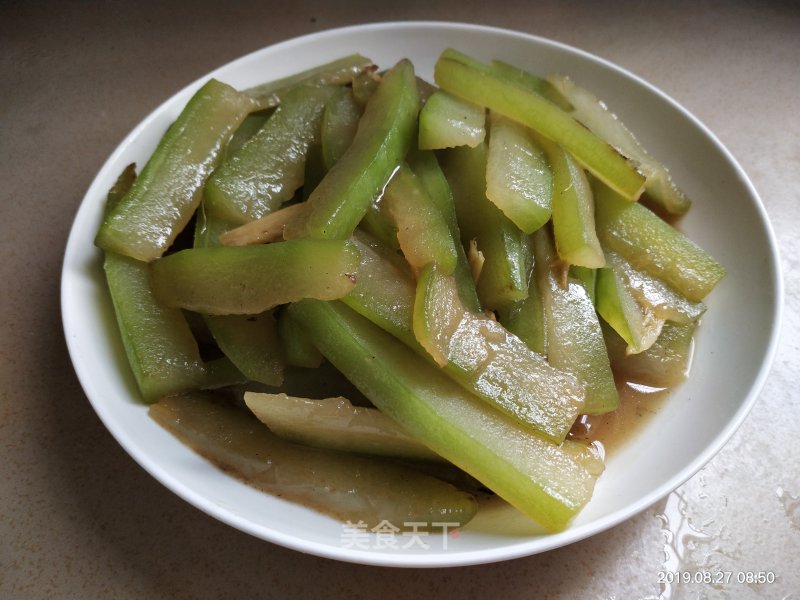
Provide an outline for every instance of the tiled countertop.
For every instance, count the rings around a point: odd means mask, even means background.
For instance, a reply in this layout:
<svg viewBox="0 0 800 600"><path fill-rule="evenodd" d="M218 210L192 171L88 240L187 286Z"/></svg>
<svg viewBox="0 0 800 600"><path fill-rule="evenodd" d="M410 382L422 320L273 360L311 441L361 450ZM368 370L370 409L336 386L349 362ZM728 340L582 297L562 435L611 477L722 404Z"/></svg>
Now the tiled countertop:
<svg viewBox="0 0 800 600"><path fill-rule="evenodd" d="M800 390L800 118L797 111L800 94L800 5L788 2L745 3L665 3L519 2L424 2L409 0L383 8L379 2L167 2L107 3L90 7L66 2L0 3L0 278L3 288L0 298L0 598L81 597L371 597L389 592L393 597L610 598L799 598L800 591ZM633 71L671 95L714 131L748 173L764 201L780 243L786 290L784 329L776 363L754 410L723 451L684 486L640 515L602 534L560 550L499 564L443 570L405 571L345 564L301 554L249 537L204 515L170 493L135 464L104 429L85 398L70 365L60 324L59 283L62 254L73 215L96 171L127 132L166 97L214 67L250 51L301 34L356 23L411 19L453 20L500 26L541 35L585 49ZM733 573L726 584L660 585L659 571ZM739 573L773 571L776 582L761 585L736 582Z"/></svg>

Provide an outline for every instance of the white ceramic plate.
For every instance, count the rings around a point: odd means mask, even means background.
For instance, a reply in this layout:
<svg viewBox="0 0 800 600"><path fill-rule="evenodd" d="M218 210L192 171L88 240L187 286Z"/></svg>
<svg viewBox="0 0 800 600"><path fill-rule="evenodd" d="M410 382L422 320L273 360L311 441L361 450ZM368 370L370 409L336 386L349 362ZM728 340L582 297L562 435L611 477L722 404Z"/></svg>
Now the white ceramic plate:
<svg viewBox="0 0 800 600"><path fill-rule="evenodd" d="M722 447L745 417L760 389L775 351L781 303L781 286L775 242L763 207L744 172L713 134L677 103L636 76L592 55L551 41L516 32L464 24L434 23L387 23L352 27L313 34L260 50L220 68L171 97L134 129L105 163L87 193L75 219L66 250L62 280L63 321L70 354L84 390L107 428L138 463L175 493L207 513L254 536L298 550L337 559L370 564L427 567L491 562L532 554L565 545L606 529L641 511L688 479ZM101 267L101 252L92 245L106 193L124 166L133 161L143 165L163 133L196 89L212 76L241 89L278 78L357 51L386 68L405 56L411 59L420 75L430 80L436 56L449 45L484 60L499 58L537 73L561 72L569 75L608 102L650 151L669 166L678 182L695 202L683 225L686 232L725 266L729 273L712 294L697 345L691 379L677 390L650 424L611 457L590 503L565 532L543 536L513 509L503 505L483 512L456 537L433 535L408 548L379 548L376 538L356 541L347 537L340 523L312 511L253 490L211 466L150 420L125 361ZM400 547L412 539L400 538Z"/></svg>

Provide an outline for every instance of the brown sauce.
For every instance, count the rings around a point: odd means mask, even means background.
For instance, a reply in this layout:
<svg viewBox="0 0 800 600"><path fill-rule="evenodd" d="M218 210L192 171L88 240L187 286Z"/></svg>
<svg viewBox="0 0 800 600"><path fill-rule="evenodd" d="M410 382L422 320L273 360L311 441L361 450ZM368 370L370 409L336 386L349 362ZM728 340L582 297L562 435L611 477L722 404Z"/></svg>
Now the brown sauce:
<svg viewBox="0 0 800 600"><path fill-rule="evenodd" d="M569 434L569 438L591 442L600 442L605 458L615 452L637 434L661 408L670 394L670 388L655 388L618 380L617 387L621 403L617 410L603 415L583 415L579 417Z"/></svg>
<svg viewBox="0 0 800 600"><path fill-rule="evenodd" d="M690 376L693 362L695 342L693 334L687 354L678 363L666 364L670 361L655 364L664 371L650 373L641 369L641 365L632 366L614 353L609 352L620 402L619 408L612 412L600 415L582 415L577 418L567 438L585 441L599 447L604 458L608 458L641 432L666 403L673 390ZM661 382L669 387L655 387L641 382ZM654 379L651 375L657 375Z"/></svg>

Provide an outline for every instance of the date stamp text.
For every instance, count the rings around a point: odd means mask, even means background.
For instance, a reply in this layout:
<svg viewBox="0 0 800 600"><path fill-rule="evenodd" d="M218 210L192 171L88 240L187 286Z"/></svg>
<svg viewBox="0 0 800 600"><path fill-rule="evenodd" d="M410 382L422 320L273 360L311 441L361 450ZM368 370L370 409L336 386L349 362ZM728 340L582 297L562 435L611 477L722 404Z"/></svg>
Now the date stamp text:
<svg viewBox="0 0 800 600"><path fill-rule="evenodd" d="M772 584L777 580L774 571L712 571L702 570L690 571L658 571L658 583L666 585L677 584L710 584L714 585L729 584Z"/></svg>

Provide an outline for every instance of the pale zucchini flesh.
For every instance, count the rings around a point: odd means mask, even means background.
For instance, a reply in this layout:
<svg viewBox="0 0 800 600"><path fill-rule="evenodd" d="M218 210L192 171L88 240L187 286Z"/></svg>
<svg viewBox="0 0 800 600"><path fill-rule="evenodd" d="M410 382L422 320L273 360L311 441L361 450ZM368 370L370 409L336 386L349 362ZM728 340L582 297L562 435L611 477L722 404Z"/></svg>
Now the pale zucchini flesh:
<svg viewBox="0 0 800 600"><path fill-rule="evenodd" d="M357 386L375 405L437 453L476 478L522 512L552 531L562 530L591 497L596 477L557 444L541 438L473 396L454 383L434 366L424 361L401 343L339 303L304 301L291 305L290 310L296 314L325 356Z"/></svg>
<svg viewBox="0 0 800 600"><path fill-rule="evenodd" d="M221 315L237 314L252 315L259 314L276 306L308 297L330 300L345 296L355 285L359 261L358 249L351 242L336 240L297 240L259 246L194 248L174 253L153 263L150 270L150 280L157 299L166 306L190 310L204 314Z"/></svg>
<svg viewBox="0 0 800 600"><path fill-rule="evenodd" d="M347 452L407 459L442 461L440 457L406 432L387 416L375 408L354 406L344 397L318 399L302 398L281 393L276 394L245 392L244 401L253 414L276 434L287 440L311 446Z"/></svg>
<svg viewBox="0 0 800 600"><path fill-rule="evenodd" d="M296 190L303 185L307 155L310 147L319 140L320 125L325 104L334 92L334 87L300 87L291 91L258 132L214 172L205 186L204 195L205 209L209 214L237 225L260 218L278 209L285 202L292 198Z"/></svg>
<svg viewBox="0 0 800 600"><path fill-rule="evenodd" d="M302 86L340 85L349 84L354 77L372 66L372 61L368 58L358 54L352 54L335 60L280 79L264 83L246 90L246 92L257 101L260 109L270 108L279 105L288 93L297 87Z"/></svg>
<svg viewBox="0 0 800 600"><path fill-rule="evenodd" d="M545 224L550 218L552 213L553 187L553 172L544 151L524 126L491 112L490 117L491 135L489 141L486 171L486 196L522 231L529 234Z"/></svg>
<svg viewBox="0 0 800 600"><path fill-rule="evenodd" d="M439 90L429 97L420 113L419 120L419 133L418 148L423 149L441 149L465 145L470 147L474 147L482 142L486 136L485 121L485 109Z"/></svg>
<svg viewBox="0 0 800 600"><path fill-rule="evenodd" d="M484 309L498 310L507 304L523 299L527 296L531 261L529 237L523 232L498 208L486 196L486 184L487 146L484 142L475 148L461 147L447 150L442 158L442 167L452 190L462 242L467 247L471 240L475 240L485 259L485 264L476 283L477 294Z"/></svg>
<svg viewBox="0 0 800 600"><path fill-rule="evenodd" d="M521 340L490 317L468 311L459 300L455 280L439 270L436 265L430 265L421 273L417 286L413 324L415 337L438 364L454 374L454 378L468 389L473 390L495 408L533 429L546 438L559 442L563 440L580 412L584 409L585 393L583 387L575 378L550 366L544 358L532 350Z"/></svg>
<svg viewBox="0 0 800 600"><path fill-rule="evenodd" d="M477 503L473 496L447 483L408 467L371 457L319 449L290 443L271 433L268 428L246 411L216 400L208 395L196 393L164 399L151 407L149 416L204 457L258 489L304 505L343 521L364 522L371 528L386 520L399 528L408 528L410 523L450 522L465 525L477 511Z"/></svg>
<svg viewBox="0 0 800 600"><path fill-rule="evenodd" d="M676 215L683 215L690 209L691 201L676 184L665 166L649 154L634 135L610 109L606 104L568 77L560 75L549 75L547 80L564 98L571 107L569 111L576 119L588 127L593 133L613 146L628 158L635 162L639 171L646 177L645 190L648 196L667 212Z"/></svg>
<svg viewBox="0 0 800 600"><path fill-rule="evenodd" d="M144 261L151 261L163 255L187 224L201 202L203 185L220 160L224 148L238 126L257 106L251 98L227 85L212 79L195 94L176 120L169 128L128 193L106 215L95 242L101 248Z"/></svg>
<svg viewBox="0 0 800 600"><path fill-rule="evenodd" d="M453 94L525 124L547 138L561 145L593 174L626 198L634 201L639 197L644 187L644 177L615 150L604 141L597 137L558 106L529 88L525 88L494 73L491 68L454 52L444 52L435 65L435 80L441 88Z"/></svg>
<svg viewBox="0 0 800 600"><path fill-rule="evenodd" d="M711 256L683 234L640 203L628 202L609 188L597 182L593 187L594 191L598 237L604 246L622 256L634 267L662 280L691 301L699 302L709 293L725 275L725 269Z"/></svg>
<svg viewBox="0 0 800 600"><path fill-rule="evenodd" d="M582 411L587 414L600 414L615 410L619 405L619 398L596 311L587 291L580 282L568 277L564 287L553 272L555 257L553 243L547 230L543 228L534 234L536 274L543 301L545 322L547 327L547 358L549 363L558 369L571 373L586 386L586 402Z"/></svg>
<svg viewBox="0 0 800 600"><path fill-rule="evenodd" d="M598 312L603 318L628 344L627 352L632 354L641 352L653 345L660 334L665 320L657 318L649 307L641 306L631 294L625 284L614 270L610 268L598 269L596 286L597 294L596 308Z"/></svg>

